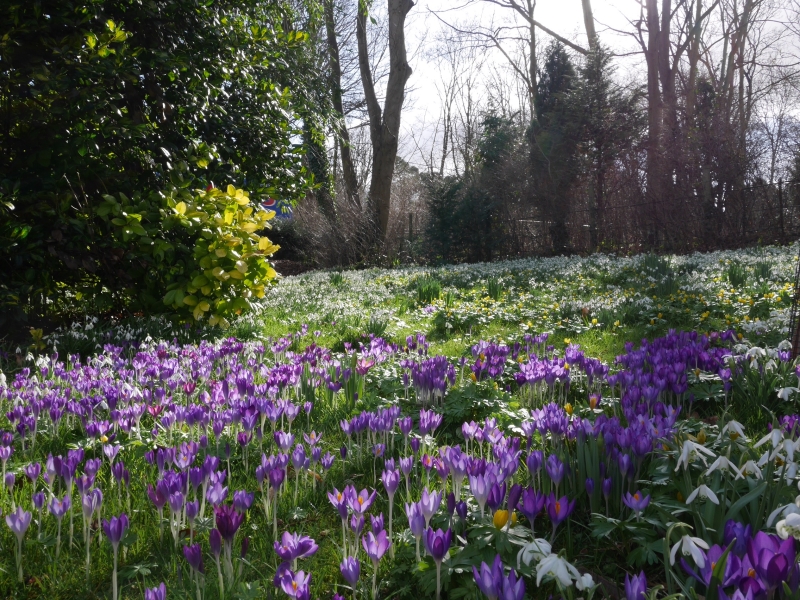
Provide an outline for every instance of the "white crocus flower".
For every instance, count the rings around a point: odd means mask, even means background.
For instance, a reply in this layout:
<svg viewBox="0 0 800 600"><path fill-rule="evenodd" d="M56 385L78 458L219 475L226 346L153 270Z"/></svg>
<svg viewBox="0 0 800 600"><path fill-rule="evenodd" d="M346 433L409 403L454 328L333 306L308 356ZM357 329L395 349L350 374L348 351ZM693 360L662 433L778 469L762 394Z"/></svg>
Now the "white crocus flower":
<svg viewBox="0 0 800 600"><path fill-rule="evenodd" d="M527 567L534 561L539 562L551 554L552 550L550 543L543 539L537 539L532 542L524 546L518 553L518 567L522 561Z"/></svg>
<svg viewBox="0 0 800 600"><path fill-rule="evenodd" d="M701 549L709 550L709 546L705 541L699 538L687 535L683 535L681 539L673 546L670 555L670 564L674 565L677 552L680 547L683 556L691 556L698 567L702 569L705 565L705 556Z"/></svg>
<svg viewBox="0 0 800 600"><path fill-rule="evenodd" d="M741 466L741 474L750 475L754 476L757 479L763 479L762 471L756 463L752 460L749 460Z"/></svg>
<svg viewBox="0 0 800 600"><path fill-rule="evenodd" d="M747 442L747 438L744 433L744 428L742 424L734 420L731 420L726 423L721 432L722 434L729 433L732 438L734 433Z"/></svg>
<svg viewBox="0 0 800 600"><path fill-rule="evenodd" d="M739 470L729 459L724 456L719 456L709 468L705 474L706 476L710 474L714 471L718 469L723 470L730 470L737 474L737 479L742 477L742 476Z"/></svg>
<svg viewBox="0 0 800 600"><path fill-rule="evenodd" d="M770 441L773 448L777 448L783 438L783 431L779 428L775 428L770 432L759 440L753 447L759 447L764 444L768 441Z"/></svg>
<svg viewBox="0 0 800 600"><path fill-rule="evenodd" d="M776 523L776 532L784 540L791 536L800 541L800 514L793 513L790 514L784 519Z"/></svg>
<svg viewBox="0 0 800 600"><path fill-rule="evenodd" d="M687 499L686 502L687 505L691 503L695 500L698 495L703 499L707 498L715 504L719 505L719 500L715 493L709 488L704 484L702 484L692 492Z"/></svg>
<svg viewBox="0 0 800 600"><path fill-rule="evenodd" d="M691 460L695 454L702 460L705 466L707 462L703 454L710 457L714 457L715 456L713 452L707 448L690 440L686 440L683 444L681 453L676 466L675 471L678 471L682 463L684 468L688 468L690 459Z"/></svg>

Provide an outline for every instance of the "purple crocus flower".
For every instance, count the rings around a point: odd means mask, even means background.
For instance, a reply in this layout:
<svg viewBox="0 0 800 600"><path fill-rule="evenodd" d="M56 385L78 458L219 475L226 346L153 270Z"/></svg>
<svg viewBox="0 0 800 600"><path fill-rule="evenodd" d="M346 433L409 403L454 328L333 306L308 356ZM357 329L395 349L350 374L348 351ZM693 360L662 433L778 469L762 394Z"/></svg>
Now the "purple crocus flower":
<svg viewBox="0 0 800 600"><path fill-rule="evenodd" d="M301 558L305 558L314 555L318 549L318 546L314 540L308 536L293 533L283 532L280 542L274 542L274 549L283 563L289 563Z"/></svg>
<svg viewBox="0 0 800 600"><path fill-rule="evenodd" d="M646 577L644 571L641 571L639 575L630 576L626 574L625 581L624 583L626 600L642 600L646 597L647 585Z"/></svg>
<svg viewBox="0 0 800 600"><path fill-rule="evenodd" d="M623 495L622 500L624 504L634 511L637 517L637 519L649 504L651 499L650 495L644 496L640 491L636 491L632 496L629 491Z"/></svg>
<svg viewBox="0 0 800 600"><path fill-rule="evenodd" d="M432 517L439 509L442 499L442 492L434 492L430 493L426 486L423 490L421 499L419 503L420 508L425 518L425 526L428 527Z"/></svg>
<svg viewBox="0 0 800 600"><path fill-rule="evenodd" d="M342 575L349 585L355 588L360 576L360 562L354 557L351 556L344 559L344 560L340 565L340 570Z"/></svg>
<svg viewBox="0 0 800 600"><path fill-rule="evenodd" d="M16 511L10 514L6 515L5 519L8 526L17 538L20 544L30 524L32 516L30 512L23 510L22 507L17 507Z"/></svg>
<svg viewBox="0 0 800 600"><path fill-rule="evenodd" d="M249 493L244 490L238 490L234 492L233 499L233 505L236 510L241 513L245 513L252 506L254 499L254 493Z"/></svg>
<svg viewBox="0 0 800 600"><path fill-rule="evenodd" d="M363 529L365 524L365 519L364 515L352 514L350 521L350 527L355 537L358 537Z"/></svg>
<svg viewBox="0 0 800 600"><path fill-rule="evenodd" d="M565 471L564 463L554 454L548 456L545 467L548 475L553 483L557 488L563 479Z"/></svg>
<svg viewBox="0 0 800 600"><path fill-rule="evenodd" d="M491 600L498 600L502 590L503 574L503 564L500 556L497 554L491 567L484 562L482 562L479 569L473 566L473 573L475 581L480 591Z"/></svg>
<svg viewBox="0 0 800 600"><path fill-rule="evenodd" d="M39 476L41 472L41 463L32 463L23 468L25 474L31 482L35 483Z"/></svg>
<svg viewBox="0 0 800 600"><path fill-rule="evenodd" d="M681 558L681 564L686 572L699 582L706 586L710 584L714 568L719 561L725 549L715 544L705 553L705 559L703 567L698 572L693 569L685 559ZM731 553L727 559L721 585L723 587L727 587L736 583L742 578L742 568L740 559L736 555Z"/></svg>
<svg viewBox="0 0 800 600"><path fill-rule="evenodd" d="M218 529L212 529L209 534L209 543L212 554L216 560L219 560L222 548L222 537Z"/></svg>
<svg viewBox="0 0 800 600"><path fill-rule="evenodd" d="M558 525L568 518L574 509L576 500L569 501L566 495L560 498L556 498L555 494L551 493L547 498L546 502L547 510L553 526L553 536Z"/></svg>
<svg viewBox="0 0 800 600"><path fill-rule="evenodd" d="M386 471L386 470L381 473L381 480L385 488L387 493L391 499L394 495L399 485L400 477L400 472L396 470Z"/></svg>
<svg viewBox="0 0 800 600"><path fill-rule="evenodd" d="M739 557L743 557L747 550L748 543L752 537L752 528L750 524L744 525L731 519L727 521L724 528L723 540L723 544L726 548L735 539L736 541L731 551Z"/></svg>
<svg viewBox="0 0 800 600"><path fill-rule="evenodd" d="M449 528L445 533L440 529L434 531L433 528L428 528L424 537L426 550L432 557L437 564L440 564L449 550L452 540L452 532Z"/></svg>
<svg viewBox="0 0 800 600"><path fill-rule="evenodd" d="M201 573L205 573L203 561L201 544L193 544L195 545L183 546L183 553L185 558L193 570Z"/></svg>
<svg viewBox="0 0 800 600"><path fill-rule="evenodd" d="M500 484L498 483L494 483L491 488L487 500L487 504L491 510L493 512L500 508L505 499L507 486L505 483Z"/></svg>
<svg viewBox="0 0 800 600"><path fill-rule="evenodd" d="M612 483L613 483L611 478L607 478L603 480L602 487L602 492L603 496L607 499L610 497L612 489Z"/></svg>
<svg viewBox="0 0 800 600"><path fill-rule="evenodd" d="M302 571L295 573L287 568L282 575L280 582L281 589L291 598L303 598L308 596L308 591L311 575L307 575Z"/></svg>
<svg viewBox="0 0 800 600"><path fill-rule="evenodd" d="M406 514L412 534L417 540L421 539L425 529L425 518L420 507L419 503L404 504Z"/></svg>
<svg viewBox="0 0 800 600"><path fill-rule="evenodd" d="M347 502L350 509L359 514L365 514L369 509L375 500L377 493L374 489L371 495L366 489L361 490L360 492L356 493L354 488L348 487L345 491L349 491Z"/></svg>
<svg viewBox="0 0 800 600"><path fill-rule="evenodd" d="M522 493L522 498L521 502L518 506L520 511L530 523L532 530L533 528L535 519L541 512L544 506L546 498L544 494L532 488L527 488Z"/></svg>
<svg viewBox="0 0 800 600"><path fill-rule="evenodd" d="M121 541L129 526L129 520L126 514L122 513L119 517L112 516L110 520L103 519L102 524L103 531L113 546L117 547Z"/></svg>
<svg viewBox="0 0 800 600"><path fill-rule="evenodd" d="M794 545L794 539L790 537L782 541L778 536L767 534L763 532L757 532L749 541L747 551L747 557L768 590L774 590L784 582L797 577L796 557Z"/></svg>
<svg viewBox="0 0 800 600"><path fill-rule="evenodd" d="M347 500L346 493L341 492L334 488L333 492L328 492L328 498L331 503L337 510L342 520L346 520L348 515Z"/></svg>
<svg viewBox="0 0 800 600"><path fill-rule="evenodd" d="M382 558L388 550L391 545L391 543L385 530L380 530L377 535L370 531L362 538L362 545L369 558L371 559L376 570L379 563Z"/></svg>
<svg viewBox="0 0 800 600"><path fill-rule="evenodd" d="M59 500L57 497L53 497L48 505L48 510L59 522L66 514L68 512L71 505L71 498L66 494L63 499Z"/></svg>
<svg viewBox="0 0 800 600"><path fill-rule="evenodd" d="M224 540L228 543L232 543L234 536L244 520L244 515L238 512L230 505L217 506L214 510L217 529Z"/></svg>
<svg viewBox="0 0 800 600"><path fill-rule="evenodd" d="M518 484L514 484L516 485L512 485L509 491L507 502L507 507L510 512L516 510L522 493L522 487Z"/></svg>
<svg viewBox="0 0 800 600"><path fill-rule="evenodd" d="M158 587L150 589L145 589L144 600L166 600L166 585L162 582Z"/></svg>
<svg viewBox="0 0 800 600"><path fill-rule="evenodd" d="M492 486L494 483L494 477L488 473L469 476L470 490L479 506L481 512L481 516L483 516L485 508Z"/></svg>
<svg viewBox="0 0 800 600"><path fill-rule="evenodd" d="M525 587L523 577L518 578L516 573L512 568L508 575L502 579L502 584L500 590L500 598L503 600L523 600L525 593Z"/></svg>

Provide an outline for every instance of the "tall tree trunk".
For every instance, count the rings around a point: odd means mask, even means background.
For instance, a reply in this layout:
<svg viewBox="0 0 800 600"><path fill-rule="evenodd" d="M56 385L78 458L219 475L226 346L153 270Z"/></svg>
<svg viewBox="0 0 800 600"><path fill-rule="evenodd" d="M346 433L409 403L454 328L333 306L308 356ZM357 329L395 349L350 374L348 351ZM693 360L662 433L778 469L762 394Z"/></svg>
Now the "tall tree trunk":
<svg viewBox="0 0 800 600"><path fill-rule="evenodd" d="M360 0L356 33L358 45L359 65L369 118L372 149L371 179L369 189L369 201L376 220L378 241L385 241L388 226L392 181L397 153L401 115L406 83L412 71L408 64L405 45L404 25L407 14L414 5L413 0L388 0L389 14L389 55L390 67L383 110L376 96L369 60L366 34L367 6L365 0Z"/></svg>
<svg viewBox="0 0 800 600"><path fill-rule="evenodd" d="M528 14L530 15L529 24L529 78L530 82L529 93L529 97L530 117L532 122L536 117L537 87L537 64L535 20L534 21L535 0L527 0L528 8Z"/></svg>
<svg viewBox="0 0 800 600"><path fill-rule="evenodd" d="M334 0L325 0L324 7L328 50L330 58L330 68L332 99L333 106L336 116L337 143L341 153L342 171L345 191L348 201L357 206L361 206L358 188L358 181L351 153L350 139L344 116L341 85L342 74L341 70L339 46L335 28L334 11Z"/></svg>
<svg viewBox="0 0 800 600"><path fill-rule="evenodd" d="M648 227L648 242L652 245L658 244L658 237L656 213L656 205L662 198L662 127L663 105L659 80L659 39L660 29L658 5L658 0L646 0L648 37L646 57L647 71L648 127L646 177L646 194L650 216L650 223Z"/></svg>
<svg viewBox="0 0 800 600"><path fill-rule="evenodd" d="M590 51L595 51L597 47L597 36L591 3L591 0L581 0L584 22Z"/></svg>

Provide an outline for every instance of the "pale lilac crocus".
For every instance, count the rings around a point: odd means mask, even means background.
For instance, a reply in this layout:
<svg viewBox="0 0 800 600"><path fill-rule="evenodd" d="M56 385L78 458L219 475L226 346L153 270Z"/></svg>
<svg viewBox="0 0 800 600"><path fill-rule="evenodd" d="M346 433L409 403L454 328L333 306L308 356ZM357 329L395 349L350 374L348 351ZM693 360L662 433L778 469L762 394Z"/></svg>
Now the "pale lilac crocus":
<svg viewBox="0 0 800 600"><path fill-rule="evenodd" d="M19 583L23 582L22 558L23 540L26 532L30 524L32 516L30 512L24 511L21 507L17 507L16 511L12 514L6 515L5 519L8 526L17 538L17 545L16 560L18 579Z"/></svg>
<svg viewBox="0 0 800 600"><path fill-rule="evenodd" d="M409 524L410 529L416 541L416 558L418 564L421 560L420 553L420 541L423 535L425 528L425 518L418 503L405 503L405 510Z"/></svg>
<svg viewBox="0 0 800 600"><path fill-rule="evenodd" d="M425 518L425 528L428 529L430 521L432 517L438 510L441 504L442 496L441 492L429 492L427 486L423 490L421 499L419 504L422 512Z"/></svg>
<svg viewBox="0 0 800 600"><path fill-rule="evenodd" d="M57 540L56 547L55 558L57 561L60 553L60 547L61 527L63 518L70 509L71 501L69 495L65 495L63 499L59 500L56 496L52 498L48 506L49 511L57 520Z"/></svg>
<svg viewBox="0 0 800 600"><path fill-rule="evenodd" d="M389 500L389 538L392 539L393 525L393 505L395 492L396 492L399 485L400 477L400 472L397 470L384 470L381 476L381 480L386 490ZM394 549L393 546L390 550L391 557L394 558Z"/></svg>
<svg viewBox="0 0 800 600"><path fill-rule="evenodd" d="M376 536L373 532L368 532L362 539L362 545L365 551L372 562L374 567L372 591L373 598L377 598L377 575L379 562L385 554L391 545L391 541L388 538L385 530L380 530Z"/></svg>
<svg viewBox="0 0 800 600"><path fill-rule="evenodd" d="M127 530L129 525L128 517L124 513L117 517L112 516L110 520L103 520L102 527L105 534L112 546L113 552L112 592L112 596L113 600L117 600L118 594L117 568L118 564L118 553L119 545Z"/></svg>

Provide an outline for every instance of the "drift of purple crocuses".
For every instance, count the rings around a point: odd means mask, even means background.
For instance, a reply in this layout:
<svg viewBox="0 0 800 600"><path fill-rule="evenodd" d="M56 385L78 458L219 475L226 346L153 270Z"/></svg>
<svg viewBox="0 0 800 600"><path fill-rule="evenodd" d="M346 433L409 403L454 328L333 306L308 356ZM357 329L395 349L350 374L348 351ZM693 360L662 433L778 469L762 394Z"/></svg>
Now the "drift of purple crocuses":
<svg viewBox="0 0 800 600"><path fill-rule="evenodd" d="M788 415L751 449L740 424L728 419L711 444L684 431L682 418L692 401L689 391L692 372L716 375L727 394L743 357L732 350L733 334L676 333L636 346L630 342L612 369L573 345L558 354L546 335L525 335L512 345L480 340L459 360L430 355L425 335L410 336L402 347L375 337L338 355L313 343L295 351L305 332L266 344L227 340L190 346L159 344L136 349L108 346L93 358L51 356L34 371L23 368L0 394L10 430L0 433L0 452L7 525L15 537L16 579L24 585L24 553L34 515L39 539L44 529L55 532L54 561L56 569L62 553L83 549L87 586L92 580L93 542L101 531L113 555L111 596L118 598L118 562L124 560L129 532L156 518L158 540L186 564L196 599L202 600L211 584L223 598L248 578L249 523L262 522L257 535L270 537L275 556L274 587L293 599L312 597L310 563L320 544L301 531L282 530L287 512L323 485L342 531L323 542L337 545L344 595L380 597L380 569L396 560L396 547L411 538L415 563L431 563L430 591L439 599L451 574L449 562L476 534L516 539L516 561L500 555L472 566L473 584L488 599L521 600L531 585L583 591L597 587L591 574L570 562L564 542L572 518L643 525L663 502L656 487L642 480L655 459L663 461L687 486L680 499L689 516L665 532L664 586L682 576L704 589L714 586L731 598L772 597L797 588L800 577L794 543L800 536L800 507L779 503L780 489L758 531L738 520L709 517L728 490L718 477L787 485L787 473L773 468L790 461L798 435L798 419ZM442 411L454 386L500 383L522 404L518 419L467 421L456 428L461 444L441 445L439 433L447 427ZM395 402L374 410L360 410L378 365L396 365L401 392ZM36 447L79 430L85 441L79 448L37 459ZM336 432L314 430L315 412L340 403L349 410ZM643 572L619 577L628 600L649 594ZM330 481L340 470L365 468L362 488ZM767 443L770 449L759 460L731 461ZM145 591L145 598L166 599L164 583ZM134 442L149 445L141 464L130 450ZM578 388L586 399L580 412L570 402ZM147 500L147 511L131 510L137 493ZM75 544L76 512L82 529L81 544ZM726 565L719 579L713 569L721 560ZM131 486L131 469L145 486ZM338 449L327 445L335 439L345 439ZM214 565L207 582L206 558Z"/></svg>

